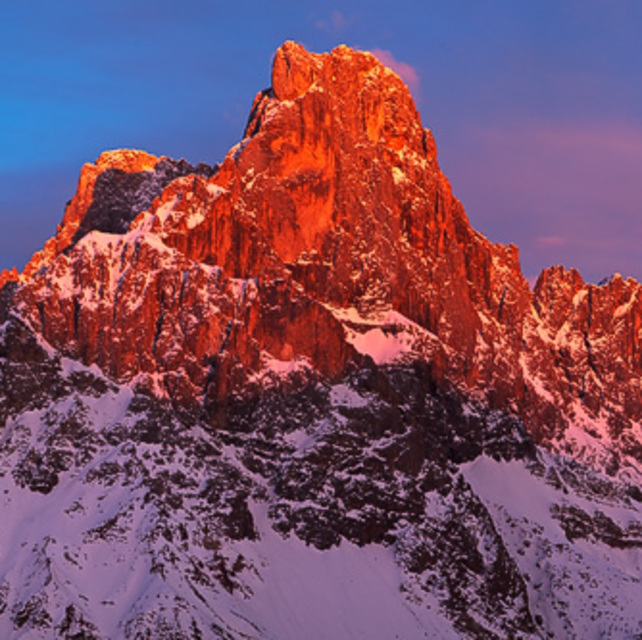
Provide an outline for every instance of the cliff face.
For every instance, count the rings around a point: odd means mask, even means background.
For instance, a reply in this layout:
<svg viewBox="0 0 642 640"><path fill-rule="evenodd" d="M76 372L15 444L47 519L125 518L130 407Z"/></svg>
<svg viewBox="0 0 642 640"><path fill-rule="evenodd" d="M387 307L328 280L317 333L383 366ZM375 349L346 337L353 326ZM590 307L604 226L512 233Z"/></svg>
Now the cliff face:
<svg viewBox="0 0 642 640"><path fill-rule="evenodd" d="M65 354L98 365L117 381L137 379L184 406L201 406L209 398L220 399L258 370L265 356L285 361L303 356L327 376L339 375L355 353L345 310L363 325L393 311L403 317L400 327L418 325L437 377L485 396L494 408L507 408L524 419L536 438L553 446L571 423L581 425L608 447L613 439L625 455L634 455L639 434L632 425L641 418L638 283L616 279L601 288L583 284L578 274L554 268L543 273L532 294L520 271L517 248L495 245L473 230L438 166L433 136L422 126L407 87L371 55L340 47L329 54L314 55L288 42L275 55L271 88L256 96L243 140L214 171L126 150L102 155L95 165L86 165L57 234L26 268L15 300L34 328Z"/></svg>
<svg viewBox="0 0 642 640"><path fill-rule="evenodd" d="M95 361L120 380L136 375L125 354L95 353L96 340L76 334L81 326L93 336L91 327L110 327L78 298L98 289L109 313L126 313L113 331L141 331L140 372L155 372L165 357L152 352L155 334L164 330L173 336L180 323L176 306L187 290L202 291L201 283L155 284L156 278L181 277L186 267L217 266L218 289L223 292L229 279L253 280L258 296L240 303L255 320L232 322L230 339L244 343L231 355L253 369L262 350L284 361L298 355L310 357L327 372L339 373L344 365L343 350L309 342L293 325L291 315L313 314L301 324L333 325L331 309L354 307L366 314L375 309L394 309L434 334L457 354L440 365L474 385L479 377L474 362L477 329L481 328L478 308L502 320L512 330L528 304L528 289L519 271L516 249L494 246L472 230L438 165L432 134L423 129L406 86L371 55L340 48L330 54L314 55L289 42L275 56L272 90L257 95L243 142L231 152L211 179L194 174L172 183L147 210L132 221L129 212L141 208L138 193L120 184L117 216L94 214L103 207L96 180L118 170L121 181L144 174L142 165L157 166L157 159L131 152L110 156L84 169L78 191L48 252L59 260L53 267L60 292L50 274L26 284L19 297L42 298L45 322L41 327L34 311L40 302L30 299L31 318L54 345L66 345L87 362ZM283 338L261 335L260 309L277 306L269 298L276 295L281 308L297 298L316 311L283 311ZM219 354L224 331L217 325L207 337L186 338L197 360ZM153 280L135 306L125 292L127 279L142 275ZM121 236L96 235L70 251L90 227ZM127 316L125 307L141 306L141 320ZM24 273L33 276L42 260L37 256ZM154 269L167 259L179 261L174 268ZM187 378L202 388L201 378L192 371ZM129 268L124 280L114 270ZM267 332L274 335L272 317Z"/></svg>
<svg viewBox="0 0 642 640"><path fill-rule="evenodd" d="M77 191L56 234L20 273L0 275L0 375L6 390L0 408L8 437L5 459L18 486L47 494L66 482L140 484L120 513L129 523L137 500L159 507L139 525L167 538L171 553L154 538L147 550L166 571L177 570L178 539L212 557L194 573L201 589L251 590L249 574L260 575L260 557L234 564L216 545L269 536L272 529L327 550L346 540L358 545L380 544L395 549L395 562L404 569L403 593L435 603L458 632L478 637L527 637L547 628L582 635L582 624L565 628L562 588L543 595L521 576L553 581L555 571L541 562L573 563L571 550L552 548L562 526L567 540L589 539L614 548L641 546L639 531L615 520L619 508L635 513L642 468L640 328L642 321L639 284L616 277L603 286L586 285L577 272L554 267L542 273L532 293L520 270L517 247L493 244L472 228L439 168L433 136L423 127L406 86L371 55L342 47L318 56L289 41L275 53L271 88L256 96L243 139L215 169L129 151L110 152L83 168ZM491 482L501 461L523 486L556 503L544 519L512 508L496 510L499 489ZM603 518L559 496L570 489L595 501L612 500L612 514ZM143 457L141 448L186 464L199 489L187 477L168 475L156 457ZM183 530L161 514L185 508ZM534 545L529 552L508 531L515 527ZM596 571L597 561L590 553L577 563ZM23 416L40 415L42 431ZM26 445L25 428L40 445ZM269 512L259 523L256 504ZM91 475L99 457L103 475ZM485 550L470 551L483 537Z"/></svg>

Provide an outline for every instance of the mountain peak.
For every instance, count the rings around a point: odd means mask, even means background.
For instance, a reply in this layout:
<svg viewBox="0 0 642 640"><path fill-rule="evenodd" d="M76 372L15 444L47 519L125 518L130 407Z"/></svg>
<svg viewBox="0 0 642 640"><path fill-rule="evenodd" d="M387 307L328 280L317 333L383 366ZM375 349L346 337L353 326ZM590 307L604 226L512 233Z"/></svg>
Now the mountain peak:
<svg viewBox="0 0 642 640"><path fill-rule="evenodd" d="M111 169L124 171L128 173L144 171L152 171L154 168L166 156L158 157L142 150L126 149L115 149L102 152L93 165L89 164L84 166L89 167L95 166L96 169L100 171Z"/></svg>
<svg viewBox="0 0 642 640"><path fill-rule="evenodd" d="M383 318L403 318L400 326L413 327L408 350L429 356L435 377L486 396L493 406L507 407L526 420L541 440L561 434L573 418L578 396L591 420L599 420L611 354L621 355L620 390L613 388L614 407L625 396L628 414L642 417L642 404L636 398L642 334L625 330L642 324L637 283L613 284L598 291L583 282L578 272L553 267L542 274L532 294L522 274L516 247L493 244L473 229L438 165L433 137L422 125L407 86L371 54L340 46L329 53L313 54L297 43L287 42L275 53L271 88L256 96L244 137L216 170L131 150L112 150L82 169L78 189L56 234L24 270L22 296L30 324L65 354L99 366L115 379L130 380L142 373L162 382L159 392L194 408L206 398L223 398L235 384L242 387L260 368L264 356L286 362L302 358L324 375L339 376L356 352L382 363L403 351ZM215 268L218 275L211 286L213 304L198 316L212 318L205 329L184 319L182 310L186 296L194 295ZM363 328L384 321L385 331L371 343L353 332L355 323ZM592 340L612 342L601 360ZM105 234L73 250L91 231ZM141 277L154 294L138 297ZM133 329L139 338L134 350L127 338ZM83 304L90 289L97 306ZM565 343L567 363L555 350ZM236 293L239 280L245 282L240 297ZM100 326L104 342L94 339Z"/></svg>
<svg viewBox="0 0 642 640"><path fill-rule="evenodd" d="M131 150L110 151L85 166L57 233L21 275L0 275L0 504L4 516L0 547L0 636L67 637L299 637L303 628L322 637L433 637L448 638L631 637L639 630L640 532L642 460L642 291L637 283L616 277L603 286L586 285L576 271L555 266L543 273L532 293L520 270L517 247L493 244L473 229L437 163L435 146L401 80L371 55L343 47L317 55L290 41L276 52L271 89L258 93L244 137L215 169Z"/></svg>
<svg viewBox="0 0 642 640"><path fill-rule="evenodd" d="M397 229L400 221L393 193L404 189L402 181L409 187L426 170L434 172L443 194L442 202L446 210L451 199L449 186L436 164L436 150L431 133L424 129L409 91L402 81L371 54L340 46L329 53L313 54L294 42L287 42L275 54L272 75L272 88L258 94L254 102L242 144L233 150L220 177L232 172L252 188L245 193L246 203L258 214L259 226L273 239L278 254L286 262L296 261L303 252L325 252L323 245L341 228L363 227L363 217L384 216L383 207L388 209L388 223ZM286 189L262 188L274 184L287 185ZM432 179L426 189L431 190L437 186Z"/></svg>
<svg viewBox="0 0 642 640"><path fill-rule="evenodd" d="M165 156L159 157L141 150L127 149L116 149L102 152L94 163L86 163L81 170L75 195L67 204L62 222L58 226L55 236L48 240L43 250L36 252L26 266L22 275L26 278L30 277L42 268L48 266L57 255L68 250L87 233L94 230L115 233L124 233L135 216L148 207L170 182L176 178L195 172L209 176L213 169L204 165L194 167L184 160L176 161ZM6 280L18 280L18 276L6 271Z"/></svg>
<svg viewBox="0 0 642 640"><path fill-rule="evenodd" d="M417 145L421 140L423 131L418 113L408 89L396 73L386 67L371 53L355 50L342 44L329 53L316 54L309 52L297 42L287 41L277 51L273 60L271 94L281 103L298 100L310 93L324 95L314 99L321 115L324 108L331 109L338 106L343 127L359 140L364 132L368 141L376 143L381 139L394 148L400 149L407 146L416 151L421 151Z"/></svg>
<svg viewBox="0 0 642 640"><path fill-rule="evenodd" d="M309 53L304 47L293 41L287 41L276 51L272 68L272 89L277 98L281 100L293 100L308 90L315 79L320 69L322 56Z"/></svg>

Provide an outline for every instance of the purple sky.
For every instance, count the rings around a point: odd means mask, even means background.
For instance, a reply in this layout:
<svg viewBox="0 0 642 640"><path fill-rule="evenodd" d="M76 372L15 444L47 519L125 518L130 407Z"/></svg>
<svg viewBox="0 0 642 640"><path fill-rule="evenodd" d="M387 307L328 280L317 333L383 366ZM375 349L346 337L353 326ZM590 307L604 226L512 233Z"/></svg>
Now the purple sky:
<svg viewBox="0 0 642 640"><path fill-rule="evenodd" d="M216 162L240 138L254 94L268 85L272 53L285 39L295 39L314 51L326 51L341 43L377 52L387 64L394 65L410 85L425 125L435 132L442 166L475 227L492 240L519 244L524 274L533 279L542 267L557 263L578 267L587 280L594 282L616 271L642 280L642 48L642 3L638 0L410 0L328 3L190 0L110 0L106 2L32 0L28 3L4 3L0 11L0 123L0 268L23 265L54 231L68 199L73 195L80 167L106 149L130 147L195 161Z"/></svg>

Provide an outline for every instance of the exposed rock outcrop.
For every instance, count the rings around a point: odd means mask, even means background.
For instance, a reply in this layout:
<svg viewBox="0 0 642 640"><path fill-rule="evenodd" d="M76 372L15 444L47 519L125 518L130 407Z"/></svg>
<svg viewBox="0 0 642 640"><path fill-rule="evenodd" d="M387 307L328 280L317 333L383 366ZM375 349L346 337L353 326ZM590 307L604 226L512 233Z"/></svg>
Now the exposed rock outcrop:
<svg viewBox="0 0 642 640"><path fill-rule="evenodd" d="M403 607L415 606L407 624L435 630L434 637L532 638L555 632L568 638L637 628L633 614L641 567L626 569L616 552L640 548L639 522L642 472L642 381L640 284L616 276L602 286L587 285L575 271L553 266L542 273L532 292L521 273L517 247L493 244L471 227L437 162L436 146L402 81L372 55L343 47L317 55L290 41L275 53L271 88L256 95L243 139L215 169L133 151L108 152L85 168L58 231L22 272L0 275L0 420L4 429L0 460L7 508L16 509L15 491L57 498L55 532L18 549L20 567L42 583L41 595L0 570L0 629L5 611L14 627L97 637L106 629L129 638L152 628L159 638L190 633L195 637L275 637L284 631L260 594L280 543L260 547L271 536L300 540L320 550L383 548L398 573ZM102 607L119 605L99 584L89 597L58 582L58 577L105 548L136 556L136 571L151 576L149 591L117 593L126 605L119 628L105 621ZM601 613L609 588L616 589L623 602ZM597 594L591 602L573 595L574 586ZM572 581L573 571L601 579ZM573 547L577 539L599 547Z"/></svg>
<svg viewBox="0 0 642 640"><path fill-rule="evenodd" d="M87 363L95 362L117 380L130 380L141 374L154 378L157 389L185 405L201 405L204 396L221 398L259 369L263 352L281 361L303 356L327 375L339 375L354 351L345 339L345 328L332 310L354 308L364 317L390 308L435 336L440 348L430 357L438 375L451 383L485 395L493 407L507 408L524 419L536 438L555 447L571 422L596 433L594 424L608 424L596 437L639 460L632 423L640 419L639 383L642 370L638 333L642 322L637 283L616 278L602 288L584 284L578 274L555 268L543 272L532 294L520 271L517 248L493 244L473 230L438 166L433 136L423 127L406 86L370 54L339 47L329 54L313 55L291 41L278 50L273 65L272 88L256 95L243 141L232 149L217 172L132 151L109 152L82 170L78 190L55 237L26 267L16 299L31 323L50 343Z"/></svg>

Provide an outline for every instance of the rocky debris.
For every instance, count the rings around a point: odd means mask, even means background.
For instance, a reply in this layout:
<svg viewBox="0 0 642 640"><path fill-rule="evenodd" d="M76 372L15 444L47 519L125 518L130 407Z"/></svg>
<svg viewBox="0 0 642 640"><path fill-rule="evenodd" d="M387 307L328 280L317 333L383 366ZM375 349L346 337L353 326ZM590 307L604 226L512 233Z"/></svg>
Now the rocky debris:
<svg viewBox="0 0 642 640"><path fill-rule="evenodd" d="M573 542L578 539L584 539L598 543L602 543L614 548L625 549L642 548L642 523L636 522L623 529L604 513L598 510L593 514L589 514L580 508L573 506L567 507L554 505L552 511L553 515L560 523L569 541Z"/></svg>

